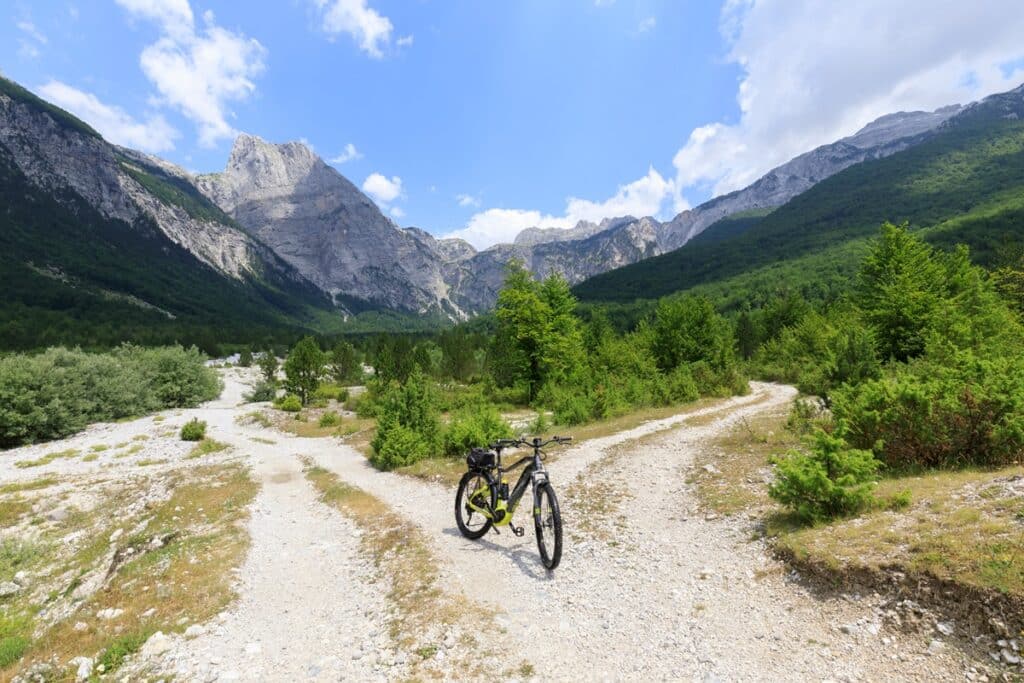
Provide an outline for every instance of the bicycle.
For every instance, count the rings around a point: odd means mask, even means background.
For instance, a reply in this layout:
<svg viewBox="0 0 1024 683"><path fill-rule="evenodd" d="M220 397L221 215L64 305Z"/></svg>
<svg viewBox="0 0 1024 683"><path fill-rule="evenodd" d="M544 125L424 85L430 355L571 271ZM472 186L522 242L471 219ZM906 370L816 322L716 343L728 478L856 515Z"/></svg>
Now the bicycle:
<svg viewBox="0 0 1024 683"><path fill-rule="evenodd" d="M467 457L468 470L460 480L455 500L455 514L457 525L463 536L473 540L481 538L490 530L498 531L498 526L509 526L517 538L524 535L524 528L512 525L512 517L528 486L532 485L535 529L541 561L546 569L553 570L559 565L562 552L562 524L557 499L543 464L544 452L540 449L553 443L558 444L568 443L572 438L555 436L544 442L540 437L499 440L489 445L490 450L474 448ZM502 450L521 446L532 448L533 454L522 458L507 468L502 465L501 456ZM516 469L526 464L515 486L510 492L505 474Z"/></svg>

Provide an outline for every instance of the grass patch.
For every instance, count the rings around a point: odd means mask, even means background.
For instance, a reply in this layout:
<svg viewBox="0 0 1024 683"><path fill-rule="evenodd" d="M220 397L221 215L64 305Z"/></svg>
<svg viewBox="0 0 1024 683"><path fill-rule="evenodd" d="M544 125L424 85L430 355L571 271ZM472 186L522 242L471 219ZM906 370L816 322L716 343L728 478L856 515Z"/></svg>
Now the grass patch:
<svg viewBox="0 0 1024 683"><path fill-rule="evenodd" d="M243 425L257 424L265 428L271 427L273 423L269 417L262 411L253 411L243 415L241 415L236 418L236 422Z"/></svg>
<svg viewBox="0 0 1024 683"><path fill-rule="evenodd" d="M191 459L200 457L214 453L223 451L231 447L227 444L207 437L197 443L186 457Z"/></svg>
<svg viewBox="0 0 1024 683"><path fill-rule="evenodd" d="M22 469L46 465L58 459L69 458L77 456L80 452L76 449L67 449L62 451L52 452L47 454L35 460L24 460L15 462L15 466Z"/></svg>
<svg viewBox="0 0 1024 683"><path fill-rule="evenodd" d="M117 458L122 458L131 456L144 450L144 446L139 443L133 445L126 449L113 455Z"/></svg>
<svg viewBox="0 0 1024 683"><path fill-rule="evenodd" d="M102 452L109 449L110 447L109 445L100 443L102 444L95 444L90 447L90 451L95 453ZM121 445L127 445L126 443Z"/></svg>
<svg viewBox="0 0 1024 683"><path fill-rule="evenodd" d="M275 445L277 442L274 440L261 437L250 437L250 440L254 442L269 445Z"/></svg>
<svg viewBox="0 0 1024 683"><path fill-rule="evenodd" d="M8 538L0 542L0 581L10 581L18 571L29 569L44 555L44 548L41 544L17 538Z"/></svg>
<svg viewBox="0 0 1024 683"><path fill-rule="evenodd" d="M156 459L144 458L139 460L134 464L141 467L157 465L161 464L165 464L170 461L166 459Z"/></svg>
<svg viewBox="0 0 1024 683"><path fill-rule="evenodd" d="M32 504L28 501L20 496L0 501L0 527L7 528L15 525L25 513L31 510Z"/></svg>
<svg viewBox="0 0 1024 683"><path fill-rule="evenodd" d="M99 456L97 453L92 453L85 455L82 459L83 462L92 462L98 460Z"/></svg>
<svg viewBox="0 0 1024 683"><path fill-rule="evenodd" d="M392 639L404 652L419 656L410 658L415 674L440 675L441 671L430 671L434 660L426 658L436 651L437 641L448 629L462 629L465 637L458 641L467 647L462 651L449 650L444 672L449 676L473 678L484 675L484 661L479 654L474 633L485 632L493 615L490 610L470 602L467 598L446 593L441 589L437 564L420 529L394 512L380 500L362 490L345 483L326 469L315 466L307 458L305 474L320 493L321 499L353 520L364 532L360 538L361 549L372 560L382 576L390 581L388 597L395 609L388 625Z"/></svg>
<svg viewBox="0 0 1024 683"><path fill-rule="evenodd" d="M18 492L39 490L45 488L55 485L58 481L56 477L42 477L40 478L24 482L16 482L5 484L0 487L0 494L18 493Z"/></svg>
<svg viewBox="0 0 1024 683"><path fill-rule="evenodd" d="M53 658L62 663L77 655L101 653L99 661L107 665L107 673L116 668L155 631L174 632L183 630L188 624L205 622L221 612L233 599L231 568L242 563L249 541L242 522L259 487L239 465L195 467L175 474L169 483L171 493L169 499L156 503L145 512L148 523L141 532L119 539L112 573L104 588L86 597L78 614L89 614L104 608L124 609L122 616L114 621L96 620L87 631L74 631L73 624L81 618L74 614L43 629L38 638L30 641L20 662L0 667L0 680L10 680L16 667ZM90 530L90 542L76 550L74 556L61 562L63 573L77 577L57 591L52 600L72 600L75 589L91 571L110 571L100 560L108 557L109 537L114 528L133 528L141 520L118 518L110 503L128 497L129 491L122 490L80 522L79 528ZM38 550L12 548L8 556L21 556L18 566L39 561ZM0 578L12 569L0 545ZM65 680L68 671L55 672L55 680ZM156 612L144 620L141 615L152 607ZM103 526L111 518L115 526Z"/></svg>
<svg viewBox="0 0 1024 683"><path fill-rule="evenodd" d="M139 442L148 440L150 437L146 434L138 434L133 437L132 436L132 441L134 441Z"/></svg>
<svg viewBox="0 0 1024 683"><path fill-rule="evenodd" d="M695 485L702 504L717 513L728 515L775 506L767 494L767 479L771 470L768 460L773 456L800 445L800 439L786 428L787 413L774 411L742 419L730 429L710 442L695 458L688 482Z"/></svg>

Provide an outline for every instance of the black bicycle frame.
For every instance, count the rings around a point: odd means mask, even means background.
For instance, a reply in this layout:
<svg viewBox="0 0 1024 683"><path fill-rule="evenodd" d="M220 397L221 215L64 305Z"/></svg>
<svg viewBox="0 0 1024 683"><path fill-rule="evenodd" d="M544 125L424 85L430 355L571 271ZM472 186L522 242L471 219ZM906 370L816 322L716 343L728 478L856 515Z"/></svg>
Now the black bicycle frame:
<svg viewBox="0 0 1024 683"><path fill-rule="evenodd" d="M546 472L543 468L539 449L533 454L522 458L509 467L502 467L500 451L497 452L498 460L495 470L497 474L496 480L489 471L486 475L493 487L500 487L503 474L514 470L524 464L528 463L521 473L515 486L509 494L507 500L507 514L512 516L527 488L537 474L541 475L546 479ZM534 500L534 507L538 506L538 501Z"/></svg>

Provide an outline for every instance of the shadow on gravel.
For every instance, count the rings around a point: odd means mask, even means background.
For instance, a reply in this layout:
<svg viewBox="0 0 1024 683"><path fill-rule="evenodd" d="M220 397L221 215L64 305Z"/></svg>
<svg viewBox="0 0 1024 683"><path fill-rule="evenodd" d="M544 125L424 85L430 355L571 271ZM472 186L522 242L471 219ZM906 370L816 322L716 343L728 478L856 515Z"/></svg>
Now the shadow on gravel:
<svg viewBox="0 0 1024 683"><path fill-rule="evenodd" d="M509 558L524 575L537 581L552 581L555 577L554 572L548 572L540 562L540 558L535 548L527 549L523 547L508 547L495 543L485 537L475 541L466 540L468 545L479 547L481 551L492 552L497 551ZM457 528L450 527L443 530L445 534L459 538L464 538Z"/></svg>

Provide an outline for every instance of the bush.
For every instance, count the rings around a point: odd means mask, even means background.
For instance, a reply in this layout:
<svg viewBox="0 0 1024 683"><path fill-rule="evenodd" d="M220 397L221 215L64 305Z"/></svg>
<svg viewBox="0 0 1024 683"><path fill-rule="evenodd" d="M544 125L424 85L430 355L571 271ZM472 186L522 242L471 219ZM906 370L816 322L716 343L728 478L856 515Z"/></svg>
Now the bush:
<svg viewBox="0 0 1024 683"><path fill-rule="evenodd" d="M54 347L39 355L13 354L0 358L0 448L64 437L84 429L89 423L137 416L165 408L194 406L217 397L222 387L216 372L204 365L205 358L194 348L170 347L146 349L125 345L109 353L97 354Z"/></svg>
<svg viewBox="0 0 1024 683"><path fill-rule="evenodd" d="M240 353L239 362L239 366L244 368L248 368L252 366L253 362L253 355L250 349L245 349Z"/></svg>
<svg viewBox="0 0 1024 683"><path fill-rule="evenodd" d="M454 456L466 454L472 447L483 447L497 439L512 437L513 433L511 428L494 405L482 402L475 402L458 410L453 414L444 434L443 440L445 453Z"/></svg>
<svg viewBox="0 0 1024 683"><path fill-rule="evenodd" d="M337 412L329 411L321 415L318 422L319 427L324 428L336 426L341 423L341 419Z"/></svg>
<svg viewBox="0 0 1024 683"><path fill-rule="evenodd" d="M315 400L334 400L343 403L348 399L348 389L337 384L323 383L313 392L312 397Z"/></svg>
<svg viewBox="0 0 1024 683"><path fill-rule="evenodd" d="M399 424L394 424L388 429L385 439L375 439L376 445L370 459L375 466L383 470L389 470L414 463L428 457L433 454L433 449L429 442L414 430Z"/></svg>
<svg viewBox="0 0 1024 683"><path fill-rule="evenodd" d="M696 400L700 397L700 393L689 366L684 364L677 367L667 374L666 381L668 398L672 402L682 403Z"/></svg>
<svg viewBox="0 0 1024 683"><path fill-rule="evenodd" d="M412 372L405 384L391 383L375 402L375 413L378 421L376 434L371 442L373 453L370 461L382 469L389 469L404 464L408 464L438 452L441 446L441 438L436 399L432 388L423 373L417 369Z"/></svg>
<svg viewBox="0 0 1024 683"><path fill-rule="evenodd" d="M784 457L776 460L776 481L769 487L769 495L792 511L805 522L814 523L859 513L872 504L876 474L880 464L870 451L850 448L842 437L817 430L810 452L792 451Z"/></svg>
<svg viewBox="0 0 1024 683"><path fill-rule="evenodd" d="M299 397L293 394L288 394L278 401L277 406L281 411L297 413L302 410L302 403Z"/></svg>
<svg viewBox="0 0 1024 683"><path fill-rule="evenodd" d="M842 389L836 393L833 408L836 417L849 424L849 440L858 447L871 449L889 466L898 470L920 468L978 466L1003 466L1019 461L1024 451L1024 366L1018 356L981 358L974 351L932 347L926 357L908 364L897 364L882 378Z"/></svg>
<svg viewBox="0 0 1024 683"><path fill-rule="evenodd" d="M201 441L205 436L207 426L207 422L193 418L182 426L180 433L180 438L185 441Z"/></svg>
<svg viewBox="0 0 1024 683"><path fill-rule="evenodd" d="M244 402L267 402L274 401L277 397L277 384L261 380L253 387L253 390L243 396Z"/></svg>
<svg viewBox="0 0 1024 683"><path fill-rule="evenodd" d="M593 406L590 398L585 392L585 387L581 390L575 390L563 387L557 387L547 386L541 393L537 401L542 405L550 408L553 414L555 422L562 425L570 426L584 424L592 419Z"/></svg>

